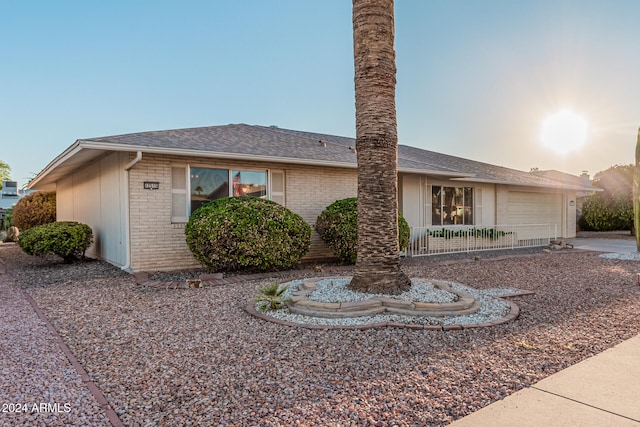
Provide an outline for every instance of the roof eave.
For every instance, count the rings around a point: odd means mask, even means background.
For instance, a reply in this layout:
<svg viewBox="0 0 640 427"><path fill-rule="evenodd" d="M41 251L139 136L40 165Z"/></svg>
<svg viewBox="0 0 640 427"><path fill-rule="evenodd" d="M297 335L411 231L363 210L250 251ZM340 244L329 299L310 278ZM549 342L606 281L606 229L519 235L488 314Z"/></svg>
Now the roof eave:
<svg viewBox="0 0 640 427"><path fill-rule="evenodd" d="M462 179L473 178L474 176L473 174L457 172L441 171L442 170L428 169L406 168L399 167L397 172L406 173L413 173L425 175L437 176L441 176L446 177L452 179Z"/></svg>
<svg viewBox="0 0 640 427"><path fill-rule="evenodd" d="M140 151L146 154L157 154L193 157L215 158L233 160L247 160L247 154L181 149L161 148L124 144L104 143L88 140L78 140L52 161L40 172L36 176L28 185L29 189L37 188L43 181L47 186L52 183L46 182L46 178L50 173L75 156L83 150L101 150L105 152L136 152ZM357 163L353 162L344 162L325 160L304 159L275 156L253 155L252 160L277 163L281 163L296 164L314 166L335 167L357 169Z"/></svg>
<svg viewBox="0 0 640 427"><path fill-rule="evenodd" d="M69 147L59 155L55 158L32 179L27 185L27 189L33 189L52 171L57 167L74 156L82 150L81 141L76 139L76 142Z"/></svg>
<svg viewBox="0 0 640 427"><path fill-rule="evenodd" d="M578 186L560 184L556 185L541 183L526 183L514 181L502 180L481 179L475 178L470 179L468 178L454 178L454 180L494 184L507 185L526 187L544 188L551 189L564 190L587 191L602 191L601 189Z"/></svg>
<svg viewBox="0 0 640 427"><path fill-rule="evenodd" d="M233 160L247 160L247 154L170 148L99 142L100 141L84 140L78 140L53 160L33 179L28 184L29 189L37 188L41 183L51 186L54 182L47 182L46 178L56 169L71 159L83 150L94 150L108 152L136 152L140 151L144 153L192 157L215 158ZM464 182L471 182L520 186L564 190L587 191L601 191L600 189L571 185L552 185L541 183L527 183L504 180L495 180L479 178L473 174L461 172L398 167L398 172L447 177L452 180ZM258 161L315 166L357 169L357 162L307 159L289 157L258 155L253 155L250 159Z"/></svg>

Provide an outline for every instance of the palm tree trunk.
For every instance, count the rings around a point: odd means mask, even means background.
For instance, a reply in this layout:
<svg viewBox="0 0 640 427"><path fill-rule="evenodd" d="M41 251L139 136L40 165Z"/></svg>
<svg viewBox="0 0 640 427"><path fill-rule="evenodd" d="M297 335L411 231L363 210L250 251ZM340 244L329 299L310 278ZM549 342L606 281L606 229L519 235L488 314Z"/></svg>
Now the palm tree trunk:
<svg viewBox="0 0 640 427"><path fill-rule="evenodd" d="M394 41L394 0L353 0L353 14L356 117L356 147L358 166L358 239L357 258L353 278L349 286L352 290L373 293L398 294L410 288L410 279L400 270L398 236L397 165L397 149L398 144L395 99L396 73Z"/></svg>

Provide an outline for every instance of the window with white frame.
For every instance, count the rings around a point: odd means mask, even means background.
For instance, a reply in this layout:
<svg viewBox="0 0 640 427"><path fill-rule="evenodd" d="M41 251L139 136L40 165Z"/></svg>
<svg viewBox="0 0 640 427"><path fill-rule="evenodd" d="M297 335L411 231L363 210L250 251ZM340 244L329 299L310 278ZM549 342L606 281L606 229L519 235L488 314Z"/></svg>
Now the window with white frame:
<svg viewBox="0 0 640 427"><path fill-rule="evenodd" d="M254 170L243 170L237 169L177 166L172 166L172 222L186 222L190 214L204 204L215 199L232 196L250 196L262 198L268 198L284 205L284 171Z"/></svg>
<svg viewBox="0 0 640 427"><path fill-rule="evenodd" d="M431 225L465 225L474 223L473 210L473 187L459 187L437 186L433 185L431 193L431 202L432 214Z"/></svg>

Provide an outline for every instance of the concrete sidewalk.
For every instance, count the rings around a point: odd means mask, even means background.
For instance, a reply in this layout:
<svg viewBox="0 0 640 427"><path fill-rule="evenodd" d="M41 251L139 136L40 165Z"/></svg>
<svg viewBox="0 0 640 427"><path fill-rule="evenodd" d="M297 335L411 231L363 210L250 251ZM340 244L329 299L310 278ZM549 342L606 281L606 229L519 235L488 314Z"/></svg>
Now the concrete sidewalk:
<svg viewBox="0 0 640 427"><path fill-rule="evenodd" d="M557 373L500 401L494 403L451 424L450 427L513 427L538 427L542 426L557 427L579 426L584 427L621 426L640 426L640 379L640 334L616 346ZM567 240L567 243L574 243L576 249L590 250L594 251L627 253L636 251L636 242L632 240L578 238Z"/></svg>
<svg viewBox="0 0 640 427"><path fill-rule="evenodd" d="M616 346L557 373L500 401L494 403L451 424L450 427L508 427L516 426L522 427L607 426L640 426L640 404L638 399L640 389L640 334Z"/></svg>

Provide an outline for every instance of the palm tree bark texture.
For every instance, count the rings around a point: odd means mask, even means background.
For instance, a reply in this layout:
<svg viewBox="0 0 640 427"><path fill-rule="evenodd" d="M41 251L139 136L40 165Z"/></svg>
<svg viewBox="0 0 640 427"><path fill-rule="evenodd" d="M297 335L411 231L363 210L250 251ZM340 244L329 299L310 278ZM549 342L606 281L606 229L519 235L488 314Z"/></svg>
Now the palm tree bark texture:
<svg viewBox="0 0 640 427"><path fill-rule="evenodd" d="M398 143L395 100L396 72L394 41L394 0L353 0L353 29L354 45L356 124L356 147L358 167L358 239L357 258L350 289L370 293L399 294L409 289L411 285L410 279L401 271L398 238L397 157Z"/></svg>

